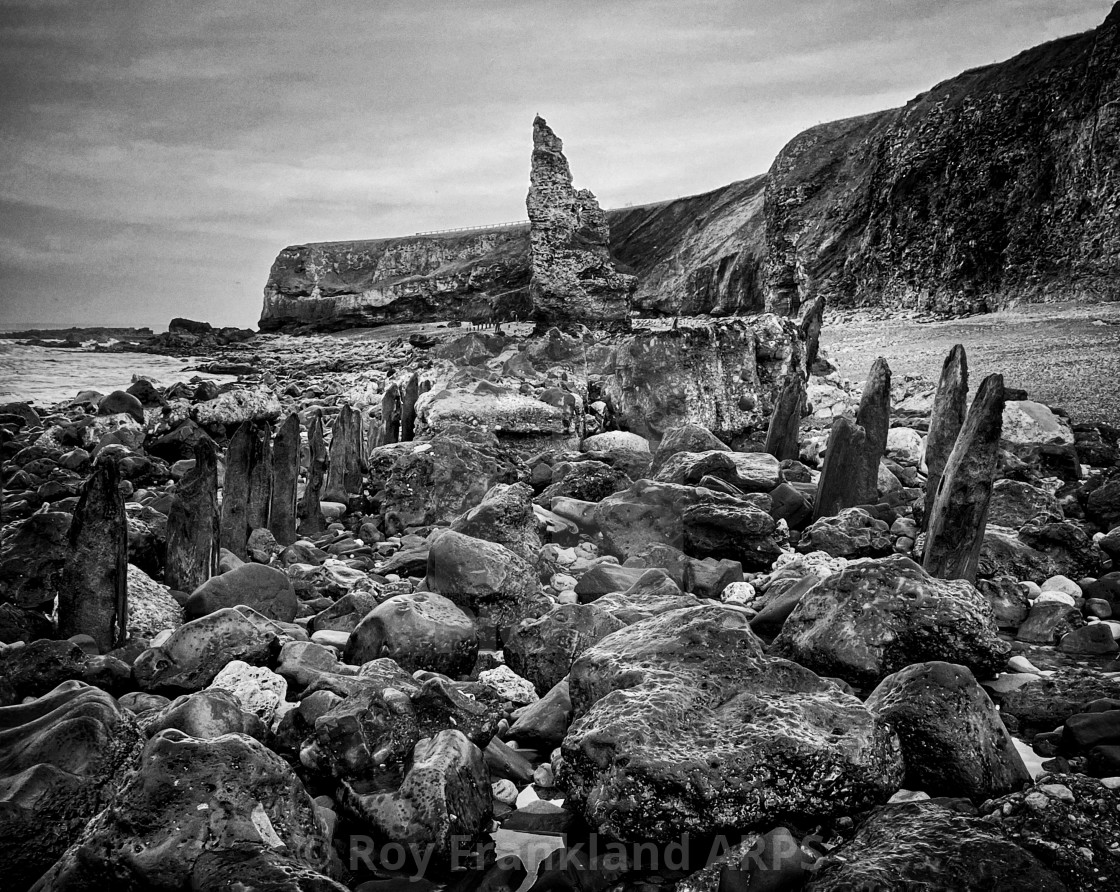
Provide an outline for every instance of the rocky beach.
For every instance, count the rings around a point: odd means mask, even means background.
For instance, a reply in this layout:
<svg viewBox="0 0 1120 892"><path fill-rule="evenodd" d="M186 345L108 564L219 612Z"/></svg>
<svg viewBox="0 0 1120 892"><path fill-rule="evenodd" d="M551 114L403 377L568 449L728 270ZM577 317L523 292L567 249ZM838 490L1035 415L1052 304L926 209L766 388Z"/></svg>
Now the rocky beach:
<svg viewBox="0 0 1120 892"><path fill-rule="evenodd" d="M762 179L663 205L605 212L590 189L576 189L560 137L535 118L526 223L496 231L285 247L268 275L259 332L175 318L163 334L120 332L87 353L29 331L14 339L28 363L63 354L87 382L62 399L51 389L0 404L0 850L6 890L353 890L357 892L758 892L762 890L1115 890L1120 887L1120 429L1116 305L1086 303L1116 291L1117 159L1099 146L1116 139L1120 6L1100 28L939 86L903 109L814 129L793 140ZM1072 138L1074 113L1052 115L1048 148L1010 191L1061 178L1048 159L1073 145L1082 155L1051 215L1004 214L1006 194L990 184L984 220L958 216L980 202L978 180L931 175L960 107L972 131L1004 134L975 144L1009 157L1046 104L1068 93L1075 63L1099 90L1075 108L1094 117L1094 148ZM939 206L950 243L915 233L932 182L956 197ZM976 261L999 231L1006 269ZM916 133L938 150L910 156Z"/></svg>

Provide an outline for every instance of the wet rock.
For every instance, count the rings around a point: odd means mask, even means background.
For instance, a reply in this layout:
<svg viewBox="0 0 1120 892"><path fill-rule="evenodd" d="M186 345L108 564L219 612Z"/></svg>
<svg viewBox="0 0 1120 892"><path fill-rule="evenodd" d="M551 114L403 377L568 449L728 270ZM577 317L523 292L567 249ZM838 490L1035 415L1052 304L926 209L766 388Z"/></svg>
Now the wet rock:
<svg viewBox="0 0 1120 892"><path fill-rule="evenodd" d="M687 452L678 452L666 461L655 476L658 481L681 484L696 484L707 475L726 481L742 492L769 492L780 484L780 464L778 459L766 453L741 453L722 450L713 450L699 453Z"/></svg>
<svg viewBox="0 0 1120 892"><path fill-rule="evenodd" d="M434 538L428 555L427 578L429 587L480 618L484 617L501 629L508 629L527 615L539 615L547 606L532 566L504 546L445 530Z"/></svg>
<svg viewBox="0 0 1120 892"><path fill-rule="evenodd" d="M997 826L934 801L920 801L887 806L876 811L858 830L853 838L824 859L805 886L805 892L830 892L873 888L922 889L931 892L981 892L992 889L1013 889L1025 892L1063 892L1068 887L1041 860L1001 834Z"/></svg>
<svg viewBox="0 0 1120 892"><path fill-rule="evenodd" d="M265 387L230 390L219 394L214 398L195 404L190 411L191 420L204 428L215 428L220 425L227 429L232 429L245 423L262 422L274 422L281 416L282 408L275 394Z"/></svg>
<svg viewBox="0 0 1120 892"><path fill-rule="evenodd" d="M912 665L883 679L864 704L898 733L906 766L905 788L924 791L932 796L964 796L977 802L1017 790L1031 779L993 703L966 667L936 661Z"/></svg>
<svg viewBox="0 0 1120 892"><path fill-rule="evenodd" d="M776 402L767 432L765 447L765 452L780 460L796 460L799 455L798 433L805 402L805 382L799 370L798 373L786 376Z"/></svg>
<svg viewBox="0 0 1120 892"><path fill-rule="evenodd" d="M140 400L132 394L125 391L117 390L102 398L98 405L98 415L128 414L139 424L145 424L144 407Z"/></svg>
<svg viewBox="0 0 1120 892"><path fill-rule="evenodd" d="M127 637L152 639L161 631L178 627L183 622L183 610L179 603L170 595L168 587L154 581L138 568L130 564L127 568L128 612Z"/></svg>
<svg viewBox="0 0 1120 892"><path fill-rule="evenodd" d="M507 665L500 665L481 671L478 675L478 682L493 690L500 699L517 707L524 706L537 702L539 698L533 684L520 676Z"/></svg>
<svg viewBox="0 0 1120 892"><path fill-rule="evenodd" d="M88 821L113 801L122 782L139 757L142 738L135 721L108 693L77 681L68 681L30 702L0 708L0 855L3 859L5 888L25 890L62 855L66 848L77 839Z"/></svg>
<svg viewBox="0 0 1120 892"><path fill-rule="evenodd" d="M1016 636L1018 640L1034 644L1054 645L1070 632L1084 624L1084 620L1078 608L1056 601L1040 602L1036 600L1024 621L1019 628Z"/></svg>
<svg viewBox="0 0 1120 892"><path fill-rule="evenodd" d="M636 285L635 277L618 273L610 256L610 236L606 216L589 190L575 190L561 141L541 117L536 117L533 124L533 151L527 207L530 221L530 260L531 274L529 295L533 318L541 330L555 324L568 325L579 323L595 328L629 328L630 300Z"/></svg>
<svg viewBox="0 0 1120 892"><path fill-rule="evenodd" d="M43 612L28 608L22 608L10 603L1 603L0 608L0 643L8 644L20 641L29 642L37 639L53 637L56 631L53 624Z"/></svg>
<svg viewBox="0 0 1120 892"><path fill-rule="evenodd" d="M476 505L495 484L516 482L516 472L507 455L502 455L494 439L476 435L472 440L446 434L425 443L405 443L383 446L372 451L368 460L370 469L367 482L367 499L381 517L383 529L391 535L411 527L450 521Z"/></svg>
<svg viewBox="0 0 1120 892"><path fill-rule="evenodd" d="M673 611L608 635L585 652L572 667L569 686L576 717L563 744L557 779L572 805L596 828L622 840L670 840L682 832L705 833L764 822L792 812L820 819L885 800L897 787L903 774L897 738L853 697L794 663L765 656L743 613L718 606Z"/></svg>
<svg viewBox="0 0 1120 892"><path fill-rule="evenodd" d="M427 670L455 677L469 673L477 657L478 643L473 621L449 599L430 591L392 596L372 610L357 624L349 638L345 652L345 662L358 665L383 657L391 658L407 671Z"/></svg>
<svg viewBox="0 0 1120 892"><path fill-rule="evenodd" d="M574 661L590 646L608 634L623 627L623 622L594 604L569 604L556 606L540 617L524 619L514 629L505 642L503 649L506 661L513 671L532 682L538 692L545 692L557 685L567 676Z"/></svg>
<svg viewBox="0 0 1120 892"><path fill-rule="evenodd" d="M133 664L133 677L144 691L166 690L198 691L209 684L223 667L234 660L242 660L253 665L266 664L280 649L279 629L262 615L246 607L220 609L181 626L162 644L144 651Z"/></svg>
<svg viewBox="0 0 1120 892"><path fill-rule="evenodd" d="M352 632L365 616L378 606L379 600L373 592L361 590L354 590L340 597L334 604L312 617L308 624L309 631L342 631L348 633Z"/></svg>
<svg viewBox="0 0 1120 892"><path fill-rule="evenodd" d="M111 808L91 823L75 846L39 881L38 889L93 889L112 881L126 888L190 888L199 875L213 877L214 857L229 858L232 865L252 865L262 856L275 857L281 863L313 874L333 870L330 840L310 796L285 762L251 737L237 734L199 740L176 730L161 731L144 748L138 773L125 785Z"/></svg>
<svg viewBox="0 0 1120 892"><path fill-rule="evenodd" d="M234 733L243 734L262 740L267 729L259 717L243 708L240 701L228 690L212 688L181 696L161 707L140 715L139 722L148 738L164 730L176 729L191 737L202 739L211 739Z"/></svg>
<svg viewBox="0 0 1120 892"><path fill-rule="evenodd" d="M71 554L61 575L58 608L59 635L90 634L103 654L124 642L127 630L127 524L117 462L111 458L98 458L92 475L84 487L68 533Z"/></svg>
<svg viewBox="0 0 1120 892"><path fill-rule="evenodd" d="M1070 631L1062 637L1058 645L1059 650L1065 653L1102 655L1113 654L1120 652L1120 647L1113 635L1111 628L1103 623L1094 623Z"/></svg>
<svg viewBox="0 0 1120 892"><path fill-rule="evenodd" d="M1041 582L1061 571L1059 565L1050 555L1033 548L1020 538L1014 530L989 526L985 531L977 568L978 575L986 577L1008 576L1025 581Z"/></svg>
<svg viewBox="0 0 1120 892"><path fill-rule="evenodd" d="M271 619L286 622L292 622L297 612L298 600L291 581L285 573L272 567L249 562L210 579L192 593L184 605L184 614L189 621L225 608L245 605Z"/></svg>
<svg viewBox="0 0 1120 892"><path fill-rule="evenodd" d="M527 485L520 484L497 484L487 492L480 503L470 509L451 524L451 528L454 532L503 545L527 561L535 561L541 545L532 503L532 491Z"/></svg>
<svg viewBox="0 0 1120 892"><path fill-rule="evenodd" d="M707 503L687 505L680 513L684 536L683 543L685 552L695 557L711 557L739 562L745 569L758 570L767 568L782 551L781 535L777 529L777 524L766 510L748 503L717 502L708 499Z"/></svg>
<svg viewBox="0 0 1120 892"><path fill-rule="evenodd" d="M569 690L569 683L565 677L545 693L539 700L519 711L514 722L509 729L509 736L514 739L550 751L560 745L566 735L572 719L572 707Z"/></svg>
<svg viewBox="0 0 1120 892"><path fill-rule="evenodd" d="M1034 856L1046 869L1059 877L1068 889L1090 892L1105 892L1115 887L1115 879L1120 873L1120 853L1115 844L1120 835L1120 790L1107 787L1098 780L1078 775L1041 775L1031 787L983 804L981 811L990 827Z"/></svg>
<svg viewBox="0 0 1120 892"><path fill-rule="evenodd" d="M881 557L891 553L892 545L888 524L860 508L846 508L834 517L822 517L806 528L797 544L798 551L805 552L822 551L832 556L849 558L866 557Z"/></svg>
<svg viewBox="0 0 1120 892"><path fill-rule="evenodd" d="M1061 519L1062 512L1056 498L1045 490L1024 482L1007 479L1001 479L994 482L989 509L988 522L1000 526L1017 529L1039 515Z"/></svg>
<svg viewBox="0 0 1120 892"><path fill-rule="evenodd" d="M686 452L693 453L705 453L715 450L731 451L727 446L710 432L707 428L695 423L686 423L667 431L657 448L650 471L655 476L669 460L678 453Z"/></svg>
<svg viewBox="0 0 1120 892"><path fill-rule="evenodd" d="M882 559L857 561L820 582L806 593L785 623L771 651L829 676L837 676L856 686L872 686L886 676L913 663L940 659L966 666L982 679L1004 668L1010 646L999 639L990 604L973 586L962 580L937 580L908 558L896 555Z"/></svg>
<svg viewBox="0 0 1120 892"><path fill-rule="evenodd" d="M361 793L348 783L343 788L342 804L371 824L379 834L391 841L415 846L421 851L430 846L437 863L448 863L457 842L462 848L488 828L492 809L490 782L481 751L458 730L446 730L416 743L411 765L399 789L392 793Z"/></svg>
<svg viewBox="0 0 1120 892"><path fill-rule="evenodd" d="M555 499L566 498L592 502L597 502L606 497L631 485L633 480L622 471L597 460L585 460L573 464L561 463L553 470L552 483L544 489L535 500L537 504L550 507Z"/></svg>
<svg viewBox="0 0 1120 892"><path fill-rule="evenodd" d="M25 519L16 521L3 527L3 538L0 544L0 599L22 607L35 607L49 604L57 597L66 563L70 554L68 535L71 522L71 514L57 511L38 512Z"/></svg>
<svg viewBox="0 0 1120 892"><path fill-rule="evenodd" d="M669 611L689 607L700 606L703 602L693 594L684 594L677 585L660 570L652 569L645 573L629 588L624 591L606 595L596 600L594 606L608 613L625 624L629 625Z"/></svg>
<svg viewBox="0 0 1120 892"><path fill-rule="evenodd" d="M1028 739L1038 732L1051 730L1062 725L1073 715L1087 711L1089 704L1102 699L1120 699L1120 679L1081 669L1060 669L1051 676L1036 678L1027 683L1009 690L992 690L993 699L997 702L1003 715L1016 723L1020 733Z"/></svg>
<svg viewBox="0 0 1120 892"><path fill-rule="evenodd" d="M1054 443L1064 445L1073 444L1075 440L1072 430L1067 423L1043 404L1027 400L1008 400L1003 412L1002 424L1003 430L1001 437L1006 447L1022 458L1028 456L1031 450L1043 444Z"/></svg>

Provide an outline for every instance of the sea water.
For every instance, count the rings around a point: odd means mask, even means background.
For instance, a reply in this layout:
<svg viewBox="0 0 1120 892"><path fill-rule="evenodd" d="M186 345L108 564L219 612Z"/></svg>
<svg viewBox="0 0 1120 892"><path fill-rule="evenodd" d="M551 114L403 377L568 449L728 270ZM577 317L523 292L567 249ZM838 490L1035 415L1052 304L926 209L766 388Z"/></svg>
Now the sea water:
<svg viewBox="0 0 1120 892"><path fill-rule="evenodd" d="M199 376L220 382L236 380L230 376L199 373L191 370L200 361L196 358L172 357L139 353L100 353L82 349L44 348L0 340L0 402L31 401L42 407L72 399L82 390L95 390L105 394L118 389L125 389L139 376L147 377L164 386Z"/></svg>

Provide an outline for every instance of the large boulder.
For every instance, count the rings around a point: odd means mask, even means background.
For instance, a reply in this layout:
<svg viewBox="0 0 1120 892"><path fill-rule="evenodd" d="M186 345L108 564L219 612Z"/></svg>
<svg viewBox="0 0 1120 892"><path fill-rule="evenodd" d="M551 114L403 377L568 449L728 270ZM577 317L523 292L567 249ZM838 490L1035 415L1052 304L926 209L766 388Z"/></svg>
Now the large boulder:
<svg viewBox="0 0 1120 892"><path fill-rule="evenodd" d="M669 545L698 557L712 555L740 560L733 554L742 554L750 564L770 562L782 551L782 545L775 522L768 516L769 498L759 494L735 496L699 487L640 480L632 486L601 501L594 509L594 524L602 533L608 551L623 560L640 554L652 545Z"/></svg>
<svg viewBox="0 0 1120 892"><path fill-rule="evenodd" d="M129 563L127 577L128 607L127 628L129 637L150 639L163 630L173 630L183 622L183 608L171 595L168 587L154 581L142 570Z"/></svg>
<svg viewBox="0 0 1120 892"><path fill-rule="evenodd" d="M490 777L480 749L459 730L449 729L417 742L413 751L411 764L396 792L362 792L345 781L341 801L389 841L416 847L417 851L429 850L437 863L444 864L488 829L492 812Z"/></svg>
<svg viewBox="0 0 1120 892"><path fill-rule="evenodd" d="M941 580L930 576L909 558L896 555L878 560L859 560L822 580L803 596L774 641L772 653L789 658L827 676L837 676L858 687L872 687L886 676L914 663L940 659L969 667L978 677L987 678L1004 667L1011 647L999 638L992 609L986 598L970 584L962 580Z"/></svg>
<svg viewBox="0 0 1120 892"><path fill-rule="evenodd" d="M867 708L890 724L900 737L906 769L904 787L938 796L963 796L978 802L1019 789L1031 778L992 701L966 667L938 661L910 665L884 679L866 701Z"/></svg>
<svg viewBox="0 0 1120 892"><path fill-rule="evenodd" d="M1015 726L1014 730L1028 740L1038 732L1051 731L1062 724L1073 715L1085 712L1093 701L1111 699L1120 700L1120 677L1104 675L1092 670L1064 668L1047 677L1035 676L1026 683L1009 688L992 686L993 698L1000 708L1001 715Z"/></svg>
<svg viewBox="0 0 1120 892"><path fill-rule="evenodd" d="M982 577L1009 576L1020 580L1040 583L1053 576L1061 574L1062 567L1051 555L1030 546L1013 529L990 525L985 530L978 566L978 575Z"/></svg>
<svg viewBox="0 0 1120 892"><path fill-rule="evenodd" d="M195 739L177 730L163 730L146 743L138 770L108 809L90 824L80 839L37 884L36 889L91 890L97 888L225 888L237 875L237 866L265 856L307 876L302 886L268 886L272 888L342 889L322 875L336 868L326 824L299 779L282 759L248 736L234 733L211 739ZM234 876L217 885L210 885L215 874L214 856L225 858Z"/></svg>
<svg viewBox="0 0 1120 892"><path fill-rule="evenodd" d="M701 452L679 452L670 457L660 468L655 479L662 482L697 485L706 476L714 477L729 483L743 492L771 492L781 481L779 460L766 453L752 453L730 452L725 449L717 449Z"/></svg>
<svg viewBox="0 0 1120 892"><path fill-rule="evenodd" d="M294 620L298 607L298 599L293 585L285 573L273 567L255 563L245 563L227 572L209 579L192 593L184 605L184 615L189 620L200 618L221 609L244 605L271 619L286 622Z"/></svg>
<svg viewBox="0 0 1120 892"><path fill-rule="evenodd" d="M449 599L433 592L417 592L392 596L369 612L350 634L344 656L347 663L358 665L383 657L391 658L407 671L427 670L455 677L468 673L476 660L478 649L477 635L472 619Z"/></svg>
<svg viewBox="0 0 1120 892"><path fill-rule="evenodd" d="M594 604L569 604L556 606L543 616L524 619L515 628L504 644L504 654L507 663L514 672L531 682L539 694L547 692L567 676L574 661L589 647L606 635L623 627L625 623Z"/></svg>
<svg viewBox="0 0 1120 892"><path fill-rule="evenodd" d="M803 892L847 892L866 889L911 889L926 892L987 892L995 889L1019 892L1067 892L1067 887L1042 861L1001 834L997 825L954 810L948 803L919 801L886 806L872 814L851 840L834 850L818 865Z"/></svg>
<svg viewBox="0 0 1120 892"><path fill-rule="evenodd" d="M1028 400L1008 400L1004 405L1001 439L1004 445L1022 457L1032 449L1044 444L1072 445L1075 441L1073 431L1067 422L1043 404Z"/></svg>
<svg viewBox="0 0 1120 892"><path fill-rule="evenodd" d="M435 536L428 554L427 579L429 588L447 597L457 605L488 621L500 629L507 629L528 615L539 615L547 606L547 600L542 594L534 567L504 546L451 531L444 531Z"/></svg>
<svg viewBox="0 0 1120 892"><path fill-rule="evenodd" d="M77 681L66 681L43 696L18 705L0 707L0 855L3 859L5 888L20 890L28 888L77 838L89 820L114 800L126 774L138 761L143 738L132 716L104 691Z"/></svg>
<svg viewBox="0 0 1120 892"><path fill-rule="evenodd" d="M988 515L988 523L999 526L1017 529L1038 515L1043 515L1060 519L1063 515L1057 500L1052 494L1041 488L1024 482L1007 479L996 480L993 486Z"/></svg>
<svg viewBox="0 0 1120 892"><path fill-rule="evenodd" d="M239 699L223 688L210 688L190 694L182 695L164 706L143 713L138 718L141 727L147 736L152 737L164 730L175 729L195 738L210 739L233 733L245 734L262 740L266 727L259 717L243 708Z"/></svg>
<svg viewBox="0 0 1120 892"><path fill-rule="evenodd" d="M451 526L452 530L472 537L497 543L506 547L528 561L535 561L541 546L532 499L532 490L523 483L511 484L497 484L486 493L481 502L456 519Z"/></svg>
<svg viewBox="0 0 1120 892"><path fill-rule="evenodd" d="M797 545L798 550L805 553L817 551L824 552L834 557L854 558L861 557L880 557L891 553L892 545L889 526L886 522L874 517L861 507L844 508L838 515L818 519L803 531Z"/></svg>
<svg viewBox="0 0 1120 892"><path fill-rule="evenodd" d="M134 661L132 671L137 684L144 690L197 691L208 685L227 664L235 660L241 660L252 665L264 665L280 651L282 631L262 615L244 606L224 608L182 625L162 644L143 651Z"/></svg>
<svg viewBox="0 0 1120 892"><path fill-rule="evenodd" d="M705 427L694 423L686 423L667 431L661 440L654 455L650 473L656 475L669 460L679 453L705 453L715 450L732 451Z"/></svg>
<svg viewBox="0 0 1120 892"><path fill-rule="evenodd" d="M572 423L573 419L563 409L514 390L482 381L465 388L432 390L420 397L416 405L418 434L434 436L465 425L493 434L501 443L520 450L545 448L552 443L577 446L580 438Z"/></svg>
<svg viewBox="0 0 1120 892"><path fill-rule="evenodd" d="M434 437L428 442L413 442L389 444L373 449L367 459L369 471L364 490L367 502L381 516L386 531L401 532L408 528L448 522L479 503L496 483L514 483L518 477L509 457L500 450L494 436L463 430Z"/></svg>
<svg viewBox="0 0 1120 892"><path fill-rule="evenodd" d="M856 698L799 665L765 655L743 612L713 605L668 612L605 636L575 661L570 674L571 698L576 717L562 746L557 777L571 804L597 829L620 840L665 842L684 832L704 834L765 824L792 813L818 821L883 802L900 784L903 767L897 739L888 726L872 716Z"/></svg>
<svg viewBox="0 0 1120 892"><path fill-rule="evenodd" d="M233 389L219 394L212 399L195 404L190 411L190 418L201 427L214 430L221 426L229 432L243 423L261 421L274 422L280 417L282 410L281 404L272 390L266 387Z"/></svg>

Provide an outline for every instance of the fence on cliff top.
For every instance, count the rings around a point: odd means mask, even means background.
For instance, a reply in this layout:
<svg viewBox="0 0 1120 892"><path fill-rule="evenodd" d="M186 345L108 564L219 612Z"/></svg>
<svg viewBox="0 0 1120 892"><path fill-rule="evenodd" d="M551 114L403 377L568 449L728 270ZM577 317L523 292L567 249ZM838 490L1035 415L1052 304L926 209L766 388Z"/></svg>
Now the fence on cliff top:
<svg viewBox="0 0 1120 892"><path fill-rule="evenodd" d="M463 227L416 232L414 236L421 236L439 234L443 234L500 229L528 225L530 221L527 219L523 220L492 224Z"/></svg>

